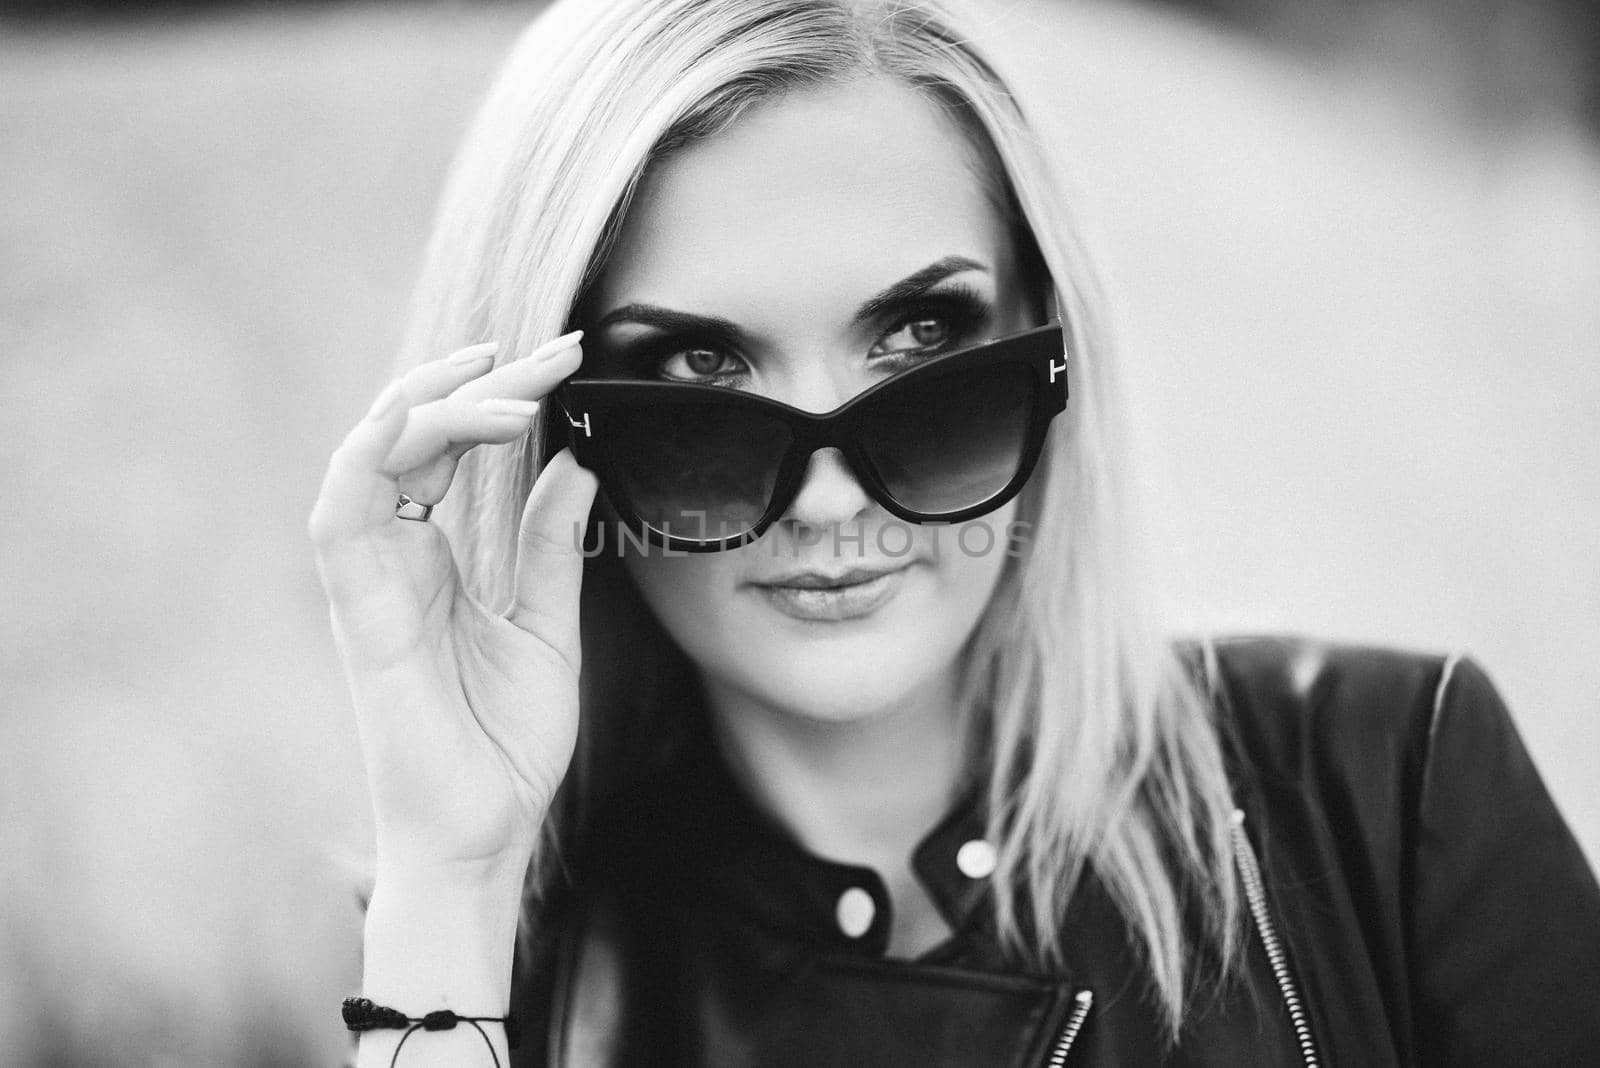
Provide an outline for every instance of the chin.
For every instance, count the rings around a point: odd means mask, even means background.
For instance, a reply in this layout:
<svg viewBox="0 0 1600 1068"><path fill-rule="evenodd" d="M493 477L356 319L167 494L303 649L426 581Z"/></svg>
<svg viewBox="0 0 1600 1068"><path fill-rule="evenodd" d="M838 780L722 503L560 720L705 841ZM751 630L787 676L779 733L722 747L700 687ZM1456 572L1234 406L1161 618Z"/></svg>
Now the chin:
<svg viewBox="0 0 1600 1068"><path fill-rule="evenodd" d="M915 672L917 665L897 664L887 671L882 663L825 661L811 666L804 657L792 656L785 661L772 663L768 671L757 677L725 679L762 704L795 717L825 724L841 725L866 722L921 703L930 690L942 687L941 671Z"/></svg>
<svg viewBox="0 0 1600 1068"><path fill-rule="evenodd" d="M732 689L774 710L827 725L862 722L943 697L954 682L962 635L931 635L924 629L906 635L899 626L886 633L863 628L851 633L837 631L797 642L784 628L774 627L771 636L758 641L746 640L734 657L722 657L702 649L696 658L710 685Z"/></svg>

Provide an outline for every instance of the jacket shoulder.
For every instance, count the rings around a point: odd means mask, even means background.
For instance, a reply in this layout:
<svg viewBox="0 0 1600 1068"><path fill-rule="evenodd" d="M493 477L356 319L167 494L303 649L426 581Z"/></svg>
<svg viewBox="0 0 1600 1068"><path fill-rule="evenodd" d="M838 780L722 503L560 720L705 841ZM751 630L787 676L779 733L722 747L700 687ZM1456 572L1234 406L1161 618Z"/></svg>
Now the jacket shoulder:
<svg viewBox="0 0 1600 1068"><path fill-rule="evenodd" d="M1592 1063L1587 1030L1600 990L1600 886L1546 790L1495 687L1472 659L1277 636L1217 640L1206 657L1217 698L1219 727L1228 738L1242 786L1256 788L1251 825L1266 836L1263 860L1271 888L1290 916L1285 938L1303 970L1308 1004L1320 1008L1320 1031L1340 1062L1338 1020L1368 1020L1385 1011L1421 1064ZM1364 1011L1347 996L1346 983L1369 968L1383 995L1378 1012Z"/></svg>
<svg viewBox="0 0 1600 1068"><path fill-rule="evenodd" d="M1362 807L1400 803L1414 787L1426 767L1430 737L1447 708L1465 699L1475 707L1487 699L1504 711L1483 673L1463 657L1294 636L1231 636L1200 644L1200 651L1235 774L1263 788L1315 789L1326 798L1360 798Z"/></svg>

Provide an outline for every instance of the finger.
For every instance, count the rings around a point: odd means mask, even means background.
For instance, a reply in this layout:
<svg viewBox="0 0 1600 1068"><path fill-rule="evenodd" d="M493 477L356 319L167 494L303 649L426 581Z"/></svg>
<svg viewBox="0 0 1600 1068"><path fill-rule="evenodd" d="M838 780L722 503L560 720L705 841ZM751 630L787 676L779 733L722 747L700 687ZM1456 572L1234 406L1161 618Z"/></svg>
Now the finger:
<svg viewBox="0 0 1600 1068"><path fill-rule="evenodd" d="M506 363L491 372L466 383L457 390L455 396L468 401L499 397L533 400L540 400L565 378L576 371L582 360L582 350L579 343L583 331L573 331L540 346L523 358Z"/></svg>
<svg viewBox="0 0 1600 1068"><path fill-rule="evenodd" d="M453 396L413 408L404 431L383 461L383 469L399 481L404 492L423 503L431 503L412 490L422 488L404 477L406 473L434 465L442 458L456 459L474 446L481 444L500 444L515 440L528 430L540 404L534 401L497 397L472 402Z"/></svg>
<svg viewBox="0 0 1600 1068"><path fill-rule="evenodd" d="M420 365L386 388L367 415L346 438L332 459L310 524L314 542L356 533L392 516L394 501L400 491L391 471L384 470L380 462L402 437L407 424L406 407L445 397L465 383L490 370L499 344L488 342L463 348L443 359Z"/></svg>
<svg viewBox="0 0 1600 1068"><path fill-rule="evenodd" d="M545 641L576 666L578 662L578 611L583 568L582 537L598 485L593 474L579 466L569 450L563 449L551 458L538 477L526 503L520 525L514 579L514 600L508 616L513 624Z"/></svg>
<svg viewBox="0 0 1600 1068"><path fill-rule="evenodd" d="M499 347L496 342L487 342L463 348L441 359L431 360L413 368L403 376L404 387L411 404L415 406L444 398L466 383L491 371Z"/></svg>
<svg viewBox="0 0 1600 1068"><path fill-rule="evenodd" d="M382 471L382 462L401 435L407 421L408 404L403 382L395 379L380 394L365 417L356 424L332 456L308 525L313 543L323 546L392 519L398 490L393 477Z"/></svg>
<svg viewBox="0 0 1600 1068"><path fill-rule="evenodd" d="M430 463L405 474L400 480L401 491L414 501L424 505L435 505L444 499L459 468L461 455L447 453Z"/></svg>
<svg viewBox="0 0 1600 1068"><path fill-rule="evenodd" d="M573 331L536 348L528 357L467 382L449 397L414 409L405 433L386 463L386 470L397 478L403 492L421 504L437 504L447 493L462 455L478 444L503 444L514 440L529 428L535 403L580 366L583 353L578 343L583 331Z"/></svg>

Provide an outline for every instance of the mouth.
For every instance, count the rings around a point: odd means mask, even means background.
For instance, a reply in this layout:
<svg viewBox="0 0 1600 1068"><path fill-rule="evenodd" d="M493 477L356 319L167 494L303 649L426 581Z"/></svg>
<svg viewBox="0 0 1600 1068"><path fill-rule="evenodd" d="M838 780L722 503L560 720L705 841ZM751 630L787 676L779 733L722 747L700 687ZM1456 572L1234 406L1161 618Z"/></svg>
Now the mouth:
<svg viewBox="0 0 1600 1068"><path fill-rule="evenodd" d="M857 618L871 614L893 597L902 585L907 568L902 566L888 569L851 569L839 572L811 571L799 572L754 585L769 604L790 617L809 622L834 622Z"/></svg>
<svg viewBox="0 0 1600 1068"><path fill-rule="evenodd" d="M814 570L798 572L758 584L767 587L815 590L836 589L867 583L883 576L903 569L903 567L888 568L852 568L837 572Z"/></svg>

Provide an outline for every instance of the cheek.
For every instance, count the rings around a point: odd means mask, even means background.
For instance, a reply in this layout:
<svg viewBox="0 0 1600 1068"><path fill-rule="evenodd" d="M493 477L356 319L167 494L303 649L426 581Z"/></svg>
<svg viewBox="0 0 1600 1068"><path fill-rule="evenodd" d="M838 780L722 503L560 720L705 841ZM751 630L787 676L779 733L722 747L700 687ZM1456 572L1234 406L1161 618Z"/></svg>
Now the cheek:
<svg viewBox="0 0 1600 1068"><path fill-rule="evenodd" d="M628 552L624 563L641 596L668 633L691 659L703 665L707 659L720 660L728 654L719 650L723 644L718 637L719 626L723 624L736 587L737 553L671 554L653 548L647 553Z"/></svg>
<svg viewBox="0 0 1600 1068"><path fill-rule="evenodd" d="M1010 559L1017 505L1014 500L995 512L939 531L939 556L942 562L937 570L939 595L952 602L950 607L972 618L973 623L986 605Z"/></svg>

